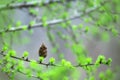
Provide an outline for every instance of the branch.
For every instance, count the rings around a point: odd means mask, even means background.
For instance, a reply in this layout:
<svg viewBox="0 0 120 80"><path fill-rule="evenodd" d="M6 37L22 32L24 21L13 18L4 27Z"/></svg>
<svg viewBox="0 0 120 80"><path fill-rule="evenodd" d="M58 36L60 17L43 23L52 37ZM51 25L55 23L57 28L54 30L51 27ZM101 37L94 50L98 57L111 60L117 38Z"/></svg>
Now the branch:
<svg viewBox="0 0 120 80"><path fill-rule="evenodd" d="M66 19L57 19L50 21L45 22L49 25L53 25L57 24L71 20L74 20L80 18L80 17L86 15L84 14L88 14L92 12L93 12L93 11L98 9L98 7L96 8L92 8L88 10L87 9L84 13L78 14L77 14ZM25 28L28 29L40 27L43 27L43 23L37 23L31 26L29 25L25 25L17 27L12 27L8 29L1 31L0 32L1 35L3 32L12 32L16 31L25 30Z"/></svg>
<svg viewBox="0 0 120 80"><path fill-rule="evenodd" d="M22 60L22 61L31 62L29 59L22 58L14 56L9 56L15 59ZM44 63L36 62L39 64L45 65L46 66L50 64L48 63ZM5 52L3 51L0 52L0 53L2 56L6 56L6 54L2 54ZM55 66L57 65L53 65L51 66Z"/></svg>
<svg viewBox="0 0 120 80"><path fill-rule="evenodd" d="M62 67L62 65L53 64L47 63L43 63L39 61L37 61L37 64L39 64L49 67L47 66L51 66ZM10 56L10 57L15 59L24 61L29 62L31 62L31 59L30 61L27 57L27 59L14 56ZM94 63L90 63L88 64L83 65L81 64L73 65L73 67L81 67L88 66L97 65ZM7 55L2 53L4 53L4 52L3 50L2 52L1 50L0 55L5 56ZM101 63L99 64L103 64L105 63Z"/></svg>
<svg viewBox="0 0 120 80"><path fill-rule="evenodd" d="M42 3L44 2L38 1L27 2L19 3L10 3L6 5L1 5L0 8L0 12L2 10L15 9L27 8L31 7L35 7L44 6L55 3L63 3L63 1L59 0L54 0L56 1L53 0L52 1L46 2ZM76 0L70 0L66 2L74 1ZM40 6L40 4L41 4L41 5Z"/></svg>
<svg viewBox="0 0 120 80"><path fill-rule="evenodd" d="M39 64L47 66L47 67L50 66L63 67L65 66L63 65L59 65L47 63L42 63L39 61L37 61L37 64ZM89 64L80 65L82 64L74 65L73 66L73 67L84 67L98 65L95 63L87 63ZM22 58L21 58L14 56L9 56L12 58L24 61L28 62L32 62L27 58L28 59ZM32 75L29 76L40 79L40 80L44 80L40 77L35 75L30 74ZM17 70L18 72L22 74L26 75L28 74L20 70ZM6 56L6 53L5 55L3 50L2 52L1 50L0 55L5 56ZM106 64L105 63L100 61L99 65L100 64L101 64L108 65ZM14 69L14 68L13 67L13 69ZM71 66L71 67L72 67L72 66Z"/></svg>

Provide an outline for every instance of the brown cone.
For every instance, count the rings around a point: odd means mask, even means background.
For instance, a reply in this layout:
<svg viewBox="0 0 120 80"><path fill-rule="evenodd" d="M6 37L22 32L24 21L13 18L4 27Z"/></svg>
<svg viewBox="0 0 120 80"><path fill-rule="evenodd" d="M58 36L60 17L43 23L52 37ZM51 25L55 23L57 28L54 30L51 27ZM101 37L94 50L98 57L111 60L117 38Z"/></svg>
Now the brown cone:
<svg viewBox="0 0 120 80"><path fill-rule="evenodd" d="M44 57L44 59L47 55L47 48L44 44L43 42L42 45L40 47L39 51L39 55L40 57Z"/></svg>

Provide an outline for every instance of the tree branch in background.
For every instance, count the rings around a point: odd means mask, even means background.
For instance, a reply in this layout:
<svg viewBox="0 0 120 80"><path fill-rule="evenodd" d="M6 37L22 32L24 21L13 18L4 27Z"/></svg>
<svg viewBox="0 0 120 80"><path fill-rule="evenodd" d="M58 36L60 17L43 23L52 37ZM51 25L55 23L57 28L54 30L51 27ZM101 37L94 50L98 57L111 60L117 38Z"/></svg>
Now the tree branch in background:
<svg viewBox="0 0 120 80"><path fill-rule="evenodd" d="M96 8L92 8L88 10L87 9L84 13L78 14L77 14L66 19L57 19L50 21L46 22L48 26L49 25L52 25L61 23L66 21L73 20L80 18L80 17L86 15L84 14L88 14L98 9L98 7ZM29 25L25 25L17 27L12 27L8 29L1 31L0 32L1 35L3 32L11 32L23 30L28 29L40 27L43 27L43 23L37 23L31 26Z"/></svg>
<svg viewBox="0 0 120 80"><path fill-rule="evenodd" d="M16 3L12 2L14 3L11 2L6 5L0 5L0 11L12 9L19 9L24 8L35 7L44 6L55 3L63 3L63 1L59 0L54 0L56 1L51 0L53 1L46 2L42 3L44 2L38 1L26 2L20 3ZM75 0L70 0L68 1L67 2L73 1L77 1Z"/></svg>
<svg viewBox="0 0 120 80"><path fill-rule="evenodd" d="M78 19L83 16L92 12L100 8L98 7L93 7L95 8L88 9L84 12L82 13L78 13L75 15L65 19L57 19L50 21L45 22L48 24L46 25L53 25L61 23L66 21ZM33 28L42 27L43 27L43 23L37 23L31 26L29 25L25 25L17 27L12 27L8 29L0 31L0 35L1 34L4 32L8 33L6 32L12 32L24 30ZM104 28L105 30L109 31L111 31L106 28ZM120 33L117 34L120 36ZM105 1L104 4L106 3ZM101 28L101 27L100 26L100 28Z"/></svg>

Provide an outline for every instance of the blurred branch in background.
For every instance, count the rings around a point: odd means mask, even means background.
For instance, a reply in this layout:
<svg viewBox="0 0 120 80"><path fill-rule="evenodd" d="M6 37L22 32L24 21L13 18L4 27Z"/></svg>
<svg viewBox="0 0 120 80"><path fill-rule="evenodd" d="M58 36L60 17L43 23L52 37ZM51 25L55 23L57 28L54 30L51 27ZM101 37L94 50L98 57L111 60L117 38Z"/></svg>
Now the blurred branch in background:
<svg viewBox="0 0 120 80"><path fill-rule="evenodd" d="M78 18L78 19L83 16L87 14L89 14L94 11L98 9L100 7L95 7L97 8L93 8L89 9L82 13L77 13L76 15L72 16L69 18L64 19L60 19L52 20L45 23L48 25L53 25L61 23L66 21L73 20ZM33 26L29 25L25 25L17 27L12 27L9 29L5 29L7 30L0 31L0 34L4 32L12 32L22 30L33 28L39 27L43 27L43 23L37 23L35 24L31 25Z"/></svg>
<svg viewBox="0 0 120 80"><path fill-rule="evenodd" d="M46 6L50 4L56 3L60 3L61 4L65 2L75 1L77 0L64 0L66 1L58 0L52 1L54 0L50 1L47 2L45 0L44 2L40 1L35 1L27 2L17 3L14 1L11 2L5 5L0 5L0 11L11 9L18 9L27 8L34 7L32 8L37 7Z"/></svg>

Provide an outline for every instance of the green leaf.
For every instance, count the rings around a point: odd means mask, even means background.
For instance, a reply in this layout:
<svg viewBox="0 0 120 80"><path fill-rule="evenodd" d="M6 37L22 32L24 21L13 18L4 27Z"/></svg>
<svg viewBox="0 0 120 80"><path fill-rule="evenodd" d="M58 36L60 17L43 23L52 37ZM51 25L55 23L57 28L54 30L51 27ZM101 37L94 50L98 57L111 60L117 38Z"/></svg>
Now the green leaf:
<svg viewBox="0 0 120 80"><path fill-rule="evenodd" d="M103 55L99 55L97 59L95 64L100 65L98 64L104 63L105 65L106 62L105 57Z"/></svg>
<svg viewBox="0 0 120 80"><path fill-rule="evenodd" d="M99 24L104 25L108 25L112 20L111 14L110 16L106 11L105 13L101 14L99 18L101 18L99 20Z"/></svg>
<svg viewBox="0 0 120 80"><path fill-rule="evenodd" d="M65 76L64 75L63 80L69 80L69 78Z"/></svg>
<svg viewBox="0 0 120 80"><path fill-rule="evenodd" d="M32 69L36 69L38 65L36 61L35 60L31 60L30 62L30 66Z"/></svg>
<svg viewBox="0 0 120 80"><path fill-rule="evenodd" d="M65 65L66 66L70 68L73 68L72 64L70 63L72 62L67 61Z"/></svg>
<svg viewBox="0 0 120 80"><path fill-rule="evenodd" d="M91 30L93 35L95 35L99 33L99 28L97 27L92 27L92 29Z"/></svg>
<svg viewBox="0 0 120 80"><path fill-rule="evenodd" d="M71 21L69 20L65 22L67 23L65 24L70 25L71 23Z"/></svg>
<svg viewBox="0 0 120 80"><path fill-rule="evenodd" d="M68 17L68 13L66 12L65 11L62 15L62 18L65 19Z"/></svg>
<svg viewBox="0 0 120 80"><path fill-rule="evenodd" d="M13 26L9 24L8 26L8 30L9 29Z"/></svg>
<svg viewBox="0 0 120 80"><path fill-rule="evenodd" d="M100 72L99 77L101 80L104 80L105 74L102 72Z"/></svg>
<svg viewBox="0 0 120 80"><path fill-rule="evenodd" d="M22 25L23 30L27 30L28 28L27 24L26 26L25 24L23 27Z"/></svg>
<svg viewBox="0 0 120 80"><path fill-rule="evenodd" d="M39 61L42 62L44 59L44 57L39 57Z"/></svg>
<svg viewBox="0 0 120 80"><path fill-rule="evenodd" d="M94 76L90 76L90 79L88 80L95 80L95 77Z"/></svg>
<svg viewBox="0 0 120 80"><path fill-rule="evenodd" d="M33 26L35 23L35 21L30 21L30 24L28 25Z"/></svg>
<svg viewBox="0 0 120 80"><path fill-rule="evenodd" d="M30 34L33 34L34 32L33 28L32 30L31 28L29 31Z"/></svg>
<svg viewBox="0 0 120 80"><path fill-rule="evenodd" d="M0 65L1 65L3 61L1 59L0 61Z"/></svg>
<svg viewBox="0 0 120 80"><path fill-rule="evenodd" d="M37 16L38 14L38 13L35 9L31 8L29 10L30 15L31 14Z"/></svg>
<svg viewBox="0 0 120 80"><path fill-rule="evenodd" d="M68 25L65 23L61 23L61 25L63 28L67 28Z"/></svg>
<svg viewBox="0 0 120 80"><path fill-rule="evenodd" d="M85 32L87 33L89 31L89 27L85 27Z"/></svg>
<svg viewBox="0 0 120 80"><path fill-rule="evenodd" d="M79 24L78 26L80 29L83 28L83 24Z"/></svg>
<svg viewBox="0 0 120 80"><path fill-rule="evenodd" d="M84 54L84 49L82 45L80 44L78 44L74 43L71 48L71 49L74 51L72 52L78 56L79 55Z"/></svg>
<svg viewBox="0 0 120 80"><path fill-rule="evenodd" d="M44 27L48 26L47 21L47 17L45 16L43 16L42 19L41 19Z"/></svg>
<svg viewBox="0 0 120 80"><path fill-rule="evenodd" d="M30 77L32 76L32 71L30 69L26 69L25 72L29 78Z"/></svg>
<svg viewBox="0 0 120 80"><path fill-rule="evenodd" d="M10 69L12 65L11 63L7 63L6 66L7 69Z"/></svg>
<svg viewBox="0 0 120 80"><path fill-rule="evenodd" d="M94 5L94 1L90 0L88 0L88 5L89 7L93 7Z"/></svg>
<svg viewBox="0 0 120 80"><path fill-rule="evenodd" d="M51 57L53 58L50 58L49 62L51 63L49 64L54 64L55 62L55 58Z"/></svg>
<svg viewBox="0 0 120 80"><path fill-rule="evenodd" d="M19 61L16 67L16 69L20 71L24 70L24 62L23 61Z"/></svg>
<svg viewBox="0 0 120 80"><path fill-rule="evenodd" d="M93 1L94 8L95 7L96 7L100 6L101 0L97 0Z"/></svg>
<svg viewBox="0 0 120 80"><path fill-rule="evenodd" d="M16 24L17 28L18 27L22 24L21 21L17 21Z"/></svg>
<svg viewBox="0 0 120 80"><path fill-rule="evenodd" d="M65 65L66 61L65 59L62 59L61 62L62 65Z"/></svg>
<svg viewBox="0 0 120 80"><path fill-rule="evenodd" d="M112 61L111 57L110 59L109 57L108 60L107 59L106 64L110 66Z"/></svg>
<svg viewBox="0 0 120 80"><path fill-rule="evenodd" d="M78 26L74 25L72 27L73 30L77 30L78 28Z"/></svg>
<svg viewBox="0 0 120 80"><path fill-rule="evenodd" d="M69 68L73 68L72 64L70 63L72 62L67 61L64 59L62 59L61 62L62 65Z"/></svg>
<svg viewBox="0 0 120 80"><path fill-rule="evenodd" d="M11 50L7 53L11 56L16 56L16 54L15 50Z"/></svg>
<svg viewBox="0 0 120 80"><path fill-rule="evenodd" d="M41 72L37 72L37 77L40 78L41 78L41 74L43 74Z"/></svg>
<svg viewBox="0 0 120 80"><path fill-rule="evenodd" d="M110 79L112 77L114 73L110 70L112 69L108 69L106 70L106 74Z"/></svg>
<svg viewBox="0 0 120 80"><path fill-rule="evenodd" d="M3 45L5 46L2 48L2 51L4 51L8 50L8 46L7 45Z"/></svg>
<svg viewBox="0 0 120 80"><path fill-rule="evenodd" d="M9 62L11 61L11 59L10 54L6 54L6 56L2 59Z"/></svg>
<svg viewBox="0 0 120 80"><path fill-rule="evenodd" d="M88 23L89 22L93 20L89 17L90 18L85 18L84 21Z"/></svg>
<svg viewBox="0 0 120 80"><path fill-rule="evenodd" d="M47 17L46 16L42 16L42 21L45 22L47 21Z"/></svg>
<svg viewBox="0 0 120 80"><path fill-rule="evenodd" d="M101 36L102 36L102 40L105 41L109 41L110 38L108 33L107 32L103 32Z"/></svg>
<svg viewBox="0 0 120 80"><path fill-rule="evenodd" d="M92 58L88 57L89 58L86 58L87 65L88 64L92 63Z"/></svg>
<svg viewBox="0 0 120 80"><path fill-rule="evenodd" d="M112 30L111 30L114 36L117 36L118 35L118 31L117 30L112 28Z"/></svg>
<svg viewBox="0 0 120 80"><path fill-rule="evenodd" d="M28 51L24 51L23 56L24 57L28 57L29 53Z"/></svg>

